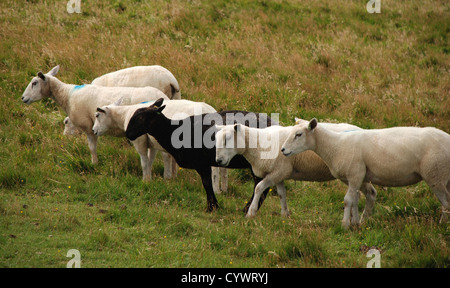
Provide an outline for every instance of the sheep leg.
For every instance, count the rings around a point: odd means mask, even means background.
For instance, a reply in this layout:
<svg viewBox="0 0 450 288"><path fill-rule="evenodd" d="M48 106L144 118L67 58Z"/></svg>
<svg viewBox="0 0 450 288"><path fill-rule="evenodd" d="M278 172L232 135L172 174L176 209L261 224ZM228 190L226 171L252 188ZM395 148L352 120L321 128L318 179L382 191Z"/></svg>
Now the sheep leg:
<svg viewBox="0 0 450 288"><path fill-rule="evenodd" d="M138 138L134 141L131 142L140 156L140 160L143 173L143 181L150 182L152 177L151 172L152 162L154 162L149 159L153 156L149 157L149 153L151 155L154 149L151 149L148 153L147 143L139 138Z"/></svg>
<svg viewBox="0 0 450 288"><path fill-rule="evenodd" d="M358 204L359 200L359 193L358 189L359 187L355 185L352 185L352 183L349 183L349 187L346 194L344 198L344 217L342 221L342 226L346 229L350 228L350 224L357 225L359 225Z"/></svg>
<svg viewBox="0 0 450 288"><path fill-rule="evenodd" d="M448 220L448 216L450 213L450 194L444 184L437 184L439 185L432 186L430 185L431 188L433 192L437 197L441 203L442 207L442 212L440 220L439 224L440 223L446 223ZM449 186L449 184L446 185Z"/></svg>
<svg viewBox="0 0 450 288"><path fill-rule="evenodd" d="M289 217L290 216L290 212L288 210L286 199L286 189L283 181L279 183L278 183L276 187L277 187L277 192L280 198L281 206L281 216L285 217Z"/></svg>
<svg viewBox="0 0 450 288"><path fill-rule="evenodd" d="M207 167L202 169L196 170L199 174L201 177L203 186L206 192L207 196L207 212L211 212L217 209L218 207L218 203L214 193L212 181L212 176L211 167Z"/></svg>
<svg viewBox="0 0 450 288"><path fill-rule="evenodd" d="M97 145L97 141L98 137L96 135L92 134L85 134L87 135L88 145L89 148L91 153L91 160L93 164L98 164L98 158L96 150Z"/></svg>
<svg viewBox="0 0 450 288"><path fill-rule="evenodd" d="M152 170L152 166L156 157L158 151L156 149L152 148L148 148L148 152L149 166L149 172L151 176Z"/></svg>
<svg viewBox="0 0 450 288"><path fill-rule="evenodd" d="M162 152L163 161L164 165L164 179L169 179L173 176L172 175L171 171L172 173L171 165L172 161L171 160L171 156L170 154L166 152Z"/></svg>
<svg viewBox="0 0 450 288"><path fill-rule="evenodd" d="M366 204L360 220L362 222L364 218L369 218L372 214L374 205L376 200L377 192L373 185L369 183L363 183L362 188L362 192L364 193L366 200Z"/></svg>
<svg viewBox="0 0 450 288"><path fill-rule="evenodd" d="M171 163L172 173L172 177L173 179L177 177L178 167L177 168L177 163L174 157L170 156L171 158Z"/></svg>
<svg viewBox="0 0 450 288"><path fill-rule="evenodd" d="M215 194L219 194L221 193L220 189L219 172L219 167L211 167L212 173L212 180L213 190Z"/></svg>
<svg viewBox="0 0 450 288"><path fill-rule="evenodd" d="M262 205L264 201L267 196L268 192L270 191L270 187L268 187L263 193L260 198L258 204L258 210ZM254 191L250 200L246 203L246 205L243 210L244 214L248 214L247 213L252 202L254 198L254 193ZM253 192L254 190L255 192L256 187L258 184L258 183L262 181L262 178L260 178L254 175L252 171L252 175L254 180L254 187Z"/></svg>
<svg viewBox="0 0 450 288"><path fill-rule="evenodd" d="M222 192L226 192L228 187L228 169L226 168L221 168L219 169L220 179L220 189Z"/></svg>
<svg viewBox="0 0 450 288"><path fill-rule="evenodd" d="M256 185L254 192L254 196L250 206L246 215L247 219L255 216L258 209L258 207L259 201L261 196L264 191L265 190L274 185L270 179L264 178L263 180Z"/></svg>

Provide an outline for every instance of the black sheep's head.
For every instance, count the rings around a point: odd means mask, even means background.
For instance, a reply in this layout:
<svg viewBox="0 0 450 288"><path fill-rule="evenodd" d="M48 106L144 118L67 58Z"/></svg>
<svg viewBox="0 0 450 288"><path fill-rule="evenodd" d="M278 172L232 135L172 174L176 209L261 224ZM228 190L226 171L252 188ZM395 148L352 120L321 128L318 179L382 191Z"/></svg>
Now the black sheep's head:
<svg viewBox="0 0 450 288"><path fill-rule="evenodd" d="M152 131L158 128L157 124L159 119L162 115L162 111L166 106L161 106L164 100L163 98L159 98L155 103L150 106L145 108L141 108L135 111L135 112L131 118L126 129L126 136L129 140L133 141L137 138L147 133L152 135Z"/></svg>

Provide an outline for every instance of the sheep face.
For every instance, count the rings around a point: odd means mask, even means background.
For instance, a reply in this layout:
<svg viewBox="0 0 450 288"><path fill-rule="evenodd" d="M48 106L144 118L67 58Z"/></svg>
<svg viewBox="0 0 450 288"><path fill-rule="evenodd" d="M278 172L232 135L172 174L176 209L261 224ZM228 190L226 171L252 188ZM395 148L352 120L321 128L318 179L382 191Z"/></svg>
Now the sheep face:
<svg viewBox="0 0 450 288"><path fill-rule="evenodd" d="M23 93L22 98L23 103L28 104L38 101L50 96L50 88L48 79L47 75L55 76L59 70L59 66L56 66L50 71L45 75L41 72L38 72L37 77L33 78Z"/></svg>
<svg viewBox="0 0 450 288"><path fill-rule="evenodd" d="M100 136L104 135L108 132L110 127L112 127L113 123L112 119L110 116L110 112L108 106L103 106L105 107L98 107L95 114L95 121L92 129L94 134L95 135Z"/></svg>
<svg viewBox="0 0 450 288"><path fill-rule="evenodd" d="M81 131L71 122L69 117L66 117L64 120L64 124L65 126L63 134L64 135L68 136L69 135L73 136L81 134Z"/></svg>
<svg viewBox="0 0 450 288"><path fill-rule="evenodd" d="M242 147L245 147L245 142L244 135L242 132L242 127L239 123L234 125L218 126L219 130L216 134L216 162L221 166L226 167L230 162L235 155L242 153Z"/></svg>
<svg viewBox="0 0 450 288"><path fill-rule="evenodd" d="M161 105L164 99L160 98L152 105L146 108L137 109L131 118L126 129L125 135L128 139L132 141L146 133L152 134L152 131L159 129L158 124L159 119L162 115L161 111L166 107Z"/></svg>
<svg viewBox="0 0 450 288"><path fill-rule="evenodd" d="M306 124L302 123L293 127L292 131L282 146L281 152L286 156L289 157L307 150L315 150L315 141L313 133L317 125L317 121L315 118Z"/></svg>
<svg viewBox="0 0 450 288"><path fill-rule="evenodd" d="M23 103L28 104L41 100L44 98L49 96L50 92L49 88L48 81L45 80L45 76L40 72L39 72L42 77L44 78L38 77L34 77L27 87L22 96L22 99Z"/></svg>

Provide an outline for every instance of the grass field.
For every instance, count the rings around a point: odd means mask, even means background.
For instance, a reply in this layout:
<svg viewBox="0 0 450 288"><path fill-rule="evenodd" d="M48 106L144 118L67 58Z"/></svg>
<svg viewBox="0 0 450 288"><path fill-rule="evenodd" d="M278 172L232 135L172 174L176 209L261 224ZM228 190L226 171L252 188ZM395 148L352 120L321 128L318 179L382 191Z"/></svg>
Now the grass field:
<svg viewBox="0 0 450 288"><path fill-rule="evenodd" d="M206 196L196 171L181 169L176 180L162 180L163 165L159 155L154 168L153 182L142 183L139 156L125 139L102 137L98 144L99 165L92 166L85 136L68 137L62 136L64 113L51 99L25 106L20 98L29 81L39 71L48 72L54 65L60 64L59 80L74 84L88 83L99 75L126 67L159 64L169 69L179 80L183 98L208 103L218 110L236 109L279 114L283 125L292 125L294 117L351 123L366 128L401 126L433 126L450 133L450 2L433 0L415 1L381 0L381 14L368 14L365 0L305 1L283 0L153 1L135 0L81 1L81 14L69 14L66 10L67 1L36 0L22 1L0 0L0 267L65 267L70 258L65 257L68 250L79 249L84 267L366 267L366 251L375 245L381 252L381 267L450 267L450 236L448 224L439 224L440 203L425 183L403 188L377 187L378 195L374 216L356 229L345 231L340 227L346 186L336 181L324 184L286 181L290 218L281 218L279 198L272 192L255 219L245 219L242 209L252 193L252 182L247 171L230 170L229 192L218 196L220 209L212 213L205 212ZM366 200L361 196L360 213Z"/></svg>

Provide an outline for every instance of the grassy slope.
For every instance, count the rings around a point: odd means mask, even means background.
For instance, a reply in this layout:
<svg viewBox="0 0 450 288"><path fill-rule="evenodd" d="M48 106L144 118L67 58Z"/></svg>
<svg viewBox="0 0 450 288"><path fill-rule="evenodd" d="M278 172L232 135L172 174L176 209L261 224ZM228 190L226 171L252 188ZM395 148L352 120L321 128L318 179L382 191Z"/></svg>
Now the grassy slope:
<svg viewBox="0 0 450 288"><path fill-rule="evenodd" d="M35 1L1 1L0 10L0 267L64 267L69 259L65 255L69 249L80 249L83 267L365 267L368 260L365 254L366 245L382 248L381 267L449 267L449 233L447 225L439 225L440 209L438 200L424 183L405 188L390 189L377 188L379 193L374 217L357 229L344 232L340 227L345 186L337 182L320 184L287 182L290 219L283 219L275 213L280 209L278 197L270 197L255 219L246 220L240 211L251 194L252 185L245 172L231 171L229 193L218 196L221 209L211 214L205 213L205 197L199 177L193 171L181 170L177 180L162 181L162 161L158 158L154 170L154 182L142 184L138 155L125 140L105 137L99 143L99 166L92 166L85 138L62 137L64 113L50 100L27 106L21 103L20 96L31 78L40 70L47 71L57 64L61 64L60 79L72 83L88 83L98 75L129 66L159 64L171 70L179 81L184 98L207 102L218 109L239 109L280 114L281 123L289 125L295 116L350 122L368 128L408 125L433 126L450 132L449 64L449 4L445 1L382 1L382 14L367 14L364 1L187 1L82 1L82 15L69 15L65 9L66 1ZM360 211L365 207L362 196Z"/></svg>

